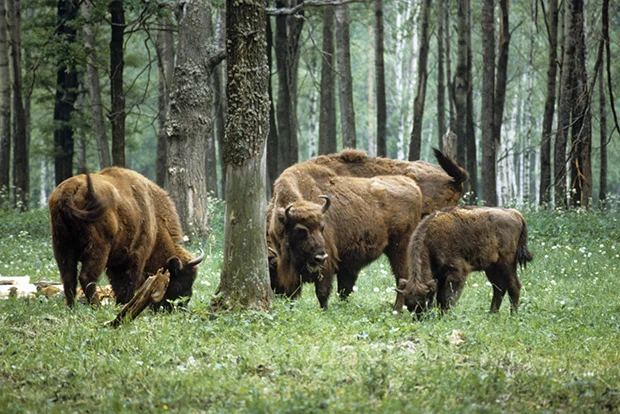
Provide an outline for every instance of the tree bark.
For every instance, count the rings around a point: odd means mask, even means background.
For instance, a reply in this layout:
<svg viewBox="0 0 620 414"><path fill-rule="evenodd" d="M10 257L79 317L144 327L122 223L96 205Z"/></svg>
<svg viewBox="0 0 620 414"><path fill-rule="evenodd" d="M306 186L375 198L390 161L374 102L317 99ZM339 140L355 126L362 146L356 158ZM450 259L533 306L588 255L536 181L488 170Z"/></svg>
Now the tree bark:
<svg viewBox="0 0 620 414"><path fill-rule="evenodd" d="M170 93L172 86L172 80L174 68L174 39L172 23L168 17L161 17L159 21L160 30L158 31L156 40L158 63L158 124L157 147L156 172L156 183L163 188L167 174L166 170L168 150L168 141L165 128L166 121L170 105Z"/></svg>
<svg viewBox="0 0 620 414"><path fill-rule="evenodd" d="M575 103L572 108L571 143L571 193L574 206L589 207L592 194L592 179L591 154L592 132L591 127L590 94L588 87L586 63L584 0L576 0L574 14L574 27L576 40L574 77L575 87Z"/></svg>
<svg viewBox="0 0 620 414"><path fill-rule="evenodd" d="M554 170L555 204L556 208L567 208L566 189L566 169L567 165L566 154L567 142L571 119L571 111L574 104L573 77L573 72L575 65L575 60L574 58L576 46L574 14L575 4L578 0L570 0L565 10L565 18L566 24L564 40L564 52L560 88L560 103L558 109L558 126L556 131L554 151Z"/></svg>
<svg viewBox="0 0 620 414"><path fill-rule="evenodd" d="M278 173L298 161L298 147L296 105L297 101L297 73L299 58L299 40L304 20L293 16L280 15L276 17L276 33L275 42L276 62L278 70L278 98L276 108L279 146L278 159ZM277 8L291 7L297 5L300 0L276 0Z"/></svg>
<svg viewBox="0 0 620 414"><path fill-rule="evenodd" d="M468 16L469 16L470 0L459 0L458 5L458 38L457 61L454 80L452 86L454 99L454 108L456 117L454 127L457 142L456 157L458 165L465 165L466 161L467 125L467 92L469 88L469 78L467 74L468 48L467 41L469 37L468 33L471 29Z"/></svg>
<svg viewBox="0 0 620 414"><path fill-rule="evenodd" d="M375 0L374 6L375 18L375 67L377 115L376 128L376 132L377 148L376 152L377 156L383 157L387 157L387 111L386 96L385 73L384 50L384 13L383 0Z"/></svg>
<svg viewBox="0 0 620 414"><path fill-rule="evenodd" d="M446 129L445 112L445 71L444 67L445 53L444 45L445 41L444 29L446 8L448 5L446 0L438 0L437 23L437 119L439 143L439 148L441 151L442 145L442 138L447 131Z"/></svg>
<svg viewBox="0 0 620 414"><path fill-rule="evenodd" d="M445 51L446 63L445 67L446 71L446 82L449 106L449 124L448 126L451 130L455 128L456 122L456 114L454 96L454 82L452 78L451 53L451 20L450 3L449 1L446 8L445 6L444 12L445 42Z"/></svg>
<svg viewBox="0 0 620 414"><path fill-rule="evenodd" d="M510 38L509 19L509 4L508 0L500 0L500 24L498 48L498 55L496 76L494 102L494 135L497 147L501 139L501 134L506 94L507 76Z"/></svg>
<svg viewBox="0 0 620 414"><path fill-rule="evenodd" d="M125 166L125 121L126 117L125 106L125 99L123 83L124 63L124 33L126 24L125 21L123 0L112 0L109 4L109 9L111 17L110 63L111 101L111 112L109 116L112 126L112 161L113 165L123 167Z"/></svg>
<svg viewBox="0 0 620 414"><path fill-rule="evenodd" d="M334 37L335 12L333 6L328 6L323 9L323 33L322 54L321 77L320 102L319 135L319 155L328 154L337 152L336 109L335 80L335 60Z"/></svg>
<svg viewBox="0 0 620 414"><path fill-rule="evenodd" d="M470 2L468 9L468 14L467 23L469 28L466 32L467 54L467 94L466 117L466 137L465 141L466 151L466 160L465 167L469 174L469 179L464 183L465 191L470 193L469 199L475 203L478 192L478 181L477 172L478 168L477 161L477 150L476 137L474 125L474 114L473 91L474 85L473 76L472 30L472 11Z"/></svg>
<svg viewBox="0 0 620 414"><path fill-rule="evenodd" d="M540 163L541 167L540 178L540 205L548 205L551 200L551 149L552 127L556 97L557 60L558 26L558 0L549 0L549 5L547 13L548 21L548 39L549 43L548 56L547 81L547 91L544 111L540 151Z"/></svg>
<svg viewBox="0 0 620 414"><path fill-rule="evenodd" d="M483 58L482 81L482 105L481 109L482 149L482 198L485 204L489 206L497 206L497 191L496 187L497 183L496 143L494 130L495 78L495 44L494 35L495 31L494 24L494 4L493 0L484 0L482 7L481 25L482 25L482 49Z"/></svg>
<svg viewBox="0 0 620 414"><path fill-rule="evenodd" d="M101 169L111 166L111 162L109 146L103 113L103 106L101 96L101 91L97 57L95 36L93 32L93 27L90 10L92 6L88 1L81 4L81 12L86 22L83 26L82 33L87 52L86 73L86 78L89 92L92 127L96 138L99 167Z"/></svg>
<svg viewBox="0 0 620 414"><path fill-rule="evenodd" d="M278 131L276 121L276 113L274 103L272 83L273 79L272 75L273 71L272 52L273 54L273 36L270 16L266 16L266 50L269 73L268 92L270 102L269 113L269 132L267 140L267 170L269 185L268 192L269 198L271 195L273 184L280 174L279 163L279 144ZM265 0L267 8L269 5L269 0ZM225 172L222 176L225 177Z"/></svg>
<svg viewBox="0 0 620 414"><path fill-rule="evenodd" d="M353 99L353 94L350 53L349 21L349 5L336 6L336 57L338 65L339 79L340 114L342 137L342 144L343 148L356 148L356 138L355 115Z"/></svg>
<svg viewBox="0 0 620 414"><path fill-rule="evenodd" d="M211 9L210 0L196 0L188 4L180 20L177 58L173 76L169 115L166 124L166 131L168 142L167 172L165 186L175 203L184 232L191 235L207 235L209 215L207 207L207 196L205 178L205 153L207 149L207 140L212 132L212 123L211 114L213 98L210 82L213 69L217 62L209 46L211 42Z"/></svg>
<svg viewBox="0 0 620 414"><path fill-rule="evenodd" d="M14 205L19 209L23 211L27 210L29 198L29 164L26 121L26 114L22 94L23 85L21 67L21 8L19 0L7 0L7 22L10 46L11 46L11 72L13 76L13 131L14 142L13 169Z"/></svg>
<svg viewBox="0 0 620 414"><path fill-rule="evenodd" d="M7 34L7 12L5 8L5 1L0 1L0 204L2 204L3 196L8 195L10 184L11 127L11 80L9 64L9 52Z"/></svg>
<svg viewBox="0 0 620 414"><path fill-rule="evenodd" d="M376 117L375 104L376 100L375 95L375 87L374 83L376 79L373 66L369 64L368 69L367 108L368 114L367 142L368 146L367 153L370 157L376 157L377 153L376 133L375 122ZM374 38L373 28L371 25L368 29L368 38Z"/></svg>
<svg viewBox="0 0 620 414"><path fill-rule="evenodd" d="M265 49L265 10L263 0L247 0L242 3L227 0L227 56L228 74L227 93L229 100L224 151L224 161L227 175L224 256L220 283L212 305L216 310L241 307L259 309L269 309L271 301L271 293L267 261L267 251L265 241L265 215L266 211L265 188L265 146L269 125L269 98L267 87L269 74Z"/></svg>
<svg viewBox="0 0 620 414"><path fill-rule="evenodd" d="M599 122L600 138L600 171L599 180L600 184L599 189L599 197L600 205L604 205L607 197L607 110L606 106L604 66L603 64L600 65L599 80L599 104L600 118ZM603 23L604 27L608 20L605 15L608 13L609 0L604 0L603 7ZM601 57L602 61L604 61L603 55ZM605 32L605 27L602 31Z"/></svg>
<svg viewBox="0 0 620 414"><path fill-rule="evenodd" d="M432 0L425 0L423 4L420 40L420 47L418 57L418 74L417 91L414 103L414 116L409 151L409 161L420 160L421 142L421 137L423 121L425 99L428 73L427 72L428 55L430 39L429 28L430 12L432 4Z"/></svg>

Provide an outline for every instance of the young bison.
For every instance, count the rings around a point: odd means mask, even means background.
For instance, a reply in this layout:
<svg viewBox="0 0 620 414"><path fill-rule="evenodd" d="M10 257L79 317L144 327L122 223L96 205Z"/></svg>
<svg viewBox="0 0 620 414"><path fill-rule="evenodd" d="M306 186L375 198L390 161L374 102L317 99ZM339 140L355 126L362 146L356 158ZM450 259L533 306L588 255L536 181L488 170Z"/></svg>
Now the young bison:
<svg viewBox="0 0 620 414"><path fill-rule="evenodd" d="M433 213L421 221L412 236L409 246L409 280L399 280L399 292L404 295L406 305L410 311L420 313L432 304L435 294L441 310L448 310L459 298L468 275L472 271L484 271L493 288L493 295L490 312L498 312L505 292L509 294L513 312L518 311L521 284L517 276L517 262L523 267L533 258L527 248L527 226L521 213L513 209L478 207L453 207L443 209Z"/></svg>

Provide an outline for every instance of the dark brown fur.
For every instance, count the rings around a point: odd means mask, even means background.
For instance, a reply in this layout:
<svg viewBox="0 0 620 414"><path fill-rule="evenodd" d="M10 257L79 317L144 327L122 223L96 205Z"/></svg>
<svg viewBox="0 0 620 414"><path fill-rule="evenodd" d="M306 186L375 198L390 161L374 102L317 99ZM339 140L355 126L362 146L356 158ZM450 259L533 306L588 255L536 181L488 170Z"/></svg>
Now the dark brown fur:
<svg viewBox="0 0 620 414"><path fill-rule="evenodd" d="M472 271L484 271L493 287L493 295L490 312L498 312L505 292L509 294L513 313L518 310L521 285L517 275L517 264L524 266L533 258L527 248L527 225L521 213L513 209L477 207L441 209L422 220L413 234L409 247L409 279L399 281L399 287L405 298L405 303L410 311L421 312L431 305L435 296L441 309L447 311L459 298L468 275Z"/></svg>
<svg viewBox="0 0 620 414"><path fill-rule="evenodd" d="M452 160L446 157L439 150L434 150L441 167L422 161L410 162L378 157L368 157L363 151L353 150L345 150L340 153L317 157L308 161L297 164L285 170L274 185L273 197L267 211L267 244L280 252L283 257L276 260L273 251L270 257L270 271L272 287L277 293L284 291L290 294L299 292L300 287L299 276L290 270L295 268L293 261L297 262L297 268L303 267L306 263L299 263L300 256L290 256L295 250L304 251L302 247L290 244L282 247L280 241L285 238L284 227L276 225L278 211L282 212L289 204L294 203L297 210L296 217L300 217L307 211L316 216L322 204L318 196L325 194L336 200L330 192L338 188L338 180L343 177L371 178L378 176L402 176L415 180L422 192L422 217L439 208L457 204L462 194L462 184L467 178L467 172L461 168ZM330 255L328 273L336 271L338 275L338 290L343 298L348 296L357 279L357 274L361 268L360 263L366 260L355 256L351 259ZM339 221L333 221L334 232L340 233L340 228L348 229L359 220L358 207L354 204L349 203L344 210L338 213ZM352 238L341 241L353 250L364 239L355 234ZM375 205L372 216L382 216L384 207ZM395 274L409 274L402 265L396 266ZM281 266L290 276L278 277L278 271ZM334 242L329 237L321 242L334 248ZM363 196L360 204L366 212L369 206ZM405 207L397 214L408 214L411 207ZM280 279L288 283L288 288L283 287ZM285 281L292 278L297 280L293 284ZM398 298L394 309L400 310ZM347 199L343 198L338 201L346 204ZM392 258L397 262L402 262L401 258ZM322 298L327 290L323 289L321 293ZM327 306L327 298L321 299ZM324 217L329 217L331 208ZM351 266L344 260L351 260Z"/></svg>
<svg viewBox="0 0 620 414"><path fill-rule="evenodd" d="M204 255L197 259L178 244L182 239L182 232L174 204L165 191L138 173L127 169L113 167L91 175L79 175L65 180L50 194L49 205L53 249L63 283L68 307L74 305L77 282L77 263L82 262L79 281L90 303L96 303L95 288L101 273L106 269L118 303L126 303L131 299L135 291L145 281L145 273L155 274L161 267L170 271L171 279L161 306L169 307L168 300L174 300L180 297L191 297L193 283L197 273L197 265Z"/></svg>

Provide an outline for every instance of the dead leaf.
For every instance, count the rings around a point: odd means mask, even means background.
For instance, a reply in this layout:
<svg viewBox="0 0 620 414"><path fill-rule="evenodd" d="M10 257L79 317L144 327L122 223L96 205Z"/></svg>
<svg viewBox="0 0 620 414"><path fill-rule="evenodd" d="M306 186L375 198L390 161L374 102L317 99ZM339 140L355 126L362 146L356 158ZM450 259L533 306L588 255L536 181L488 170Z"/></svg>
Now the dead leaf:
<svg viewBox="0 0 620 414"><path fill-rule="evenodd" d="M464 335L464 331L459 329L454 329L456 330L453 330L448 338L448 339L450 343L455 345L459 345L465 342Z"/></svg>

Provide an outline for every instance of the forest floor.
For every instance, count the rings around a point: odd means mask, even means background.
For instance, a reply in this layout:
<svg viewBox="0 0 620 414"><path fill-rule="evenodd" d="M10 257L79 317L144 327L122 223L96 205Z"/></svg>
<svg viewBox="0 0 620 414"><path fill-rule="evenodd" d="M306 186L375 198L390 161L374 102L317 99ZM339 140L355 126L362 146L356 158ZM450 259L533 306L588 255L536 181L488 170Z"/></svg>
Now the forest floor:
<svg viewBox="0 0 620 414"><path fill-rule="evenodd" d="M529 227L529 246L536 259L519 273L523 286L520 313L511 317L506 298L498 315L489 315L491 289L483 273L471 273L460 301L443 317L434 311L418 322L407 311L393 315L394 280L386 260L379 260L361 272L356 292L345 302L332 295L329 311L320 311L312 286L306 286L302 298L294 303L276 297L269 312L240 311L213 315L208 306L220 278L223 230L215 224L212 237L192 243L191 248L204 247L208 257L201 266L189 310L164 313L143 312L137 319L116 329L103 326L119 312L113 304L94 309L80 303L73 311L66 308L63 297L0 300L0 412L325 412L589 412L620 411L620 213L614 211L524 211ZM0 275L30 275L32 280L59 280L51 246L46 210L27 213L0 212ZM220 203L214 210L213 223L221 223L223 209Z"/></svg>

